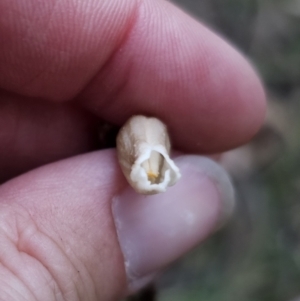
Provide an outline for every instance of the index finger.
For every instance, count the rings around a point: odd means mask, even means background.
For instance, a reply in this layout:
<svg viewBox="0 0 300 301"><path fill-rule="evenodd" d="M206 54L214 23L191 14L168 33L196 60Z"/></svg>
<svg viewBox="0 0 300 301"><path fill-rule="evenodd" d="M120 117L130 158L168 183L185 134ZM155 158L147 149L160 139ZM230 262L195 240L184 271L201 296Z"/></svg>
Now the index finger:
<svg viewBox="0 0 300 301"><path fill-rule="evenodd" d="M184 151L197 152L218 152L238 145L248 140L259 128L265 115L265 99L263 89L258 78L246 60L228 44L194 20L166 1L99 1L87 0L84 7L77 1L49 1L36 9L21 10L22 6L17 0L13 1L1 1L2 20L6 20L5 11L14 6L14 13L19 12L30 25L30 31L26 31L27 39L17 39L16 30L24 34L19 18L11 18L1 32L8 43L0 51L0 84L3 88L23 94L58 101L70 100L75 97L100 117L114 123L121 124L131 115L142 113L159 117L168 124L173 138L174 146ZM3 70L11 70L8 74Z"/></svg>

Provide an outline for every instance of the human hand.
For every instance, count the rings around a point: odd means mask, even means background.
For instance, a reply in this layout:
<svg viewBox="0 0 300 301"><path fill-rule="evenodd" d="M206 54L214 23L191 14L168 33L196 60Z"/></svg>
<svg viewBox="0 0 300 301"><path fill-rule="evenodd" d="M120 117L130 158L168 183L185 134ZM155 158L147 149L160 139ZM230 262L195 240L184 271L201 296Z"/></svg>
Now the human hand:
<svg viewBox="0 0 300 301"><path fill-rule="evenodd" d="M118 300L131 291L138 289L160 270L209 236L224 218L232 200L232 188L225 173L212 161L196 156L181 156L175 160L182 172L182 179L165 193L146 197L135 194L128 186L119 169L114 150L104 150L91 153L97 145L97 120L102 119L120 125L133 114L144 114L159 117L168 125L175 148L183 152L202 153L220 152L244 143L259 129L265 114L264 92L257 77L243 57L214 34L166 1L153 0L137 1L108 0L96 1L35 1L1 0L0 5L0 70L1 120L0 153L1 181L8 181L0 186L0 300L104 300Z"/></svg>

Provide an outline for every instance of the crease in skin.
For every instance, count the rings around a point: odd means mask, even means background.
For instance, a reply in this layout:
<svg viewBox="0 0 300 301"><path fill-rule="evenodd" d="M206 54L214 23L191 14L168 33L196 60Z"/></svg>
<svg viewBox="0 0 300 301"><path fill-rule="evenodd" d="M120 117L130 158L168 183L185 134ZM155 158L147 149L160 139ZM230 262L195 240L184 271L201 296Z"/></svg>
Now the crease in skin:
<svg viewBox="0 0 300 301"><path fill-rule="evenodd" d="M0 216L0 243L1 247L0 258L0 274L2 273L6 275L5 279L12 281L10 283L6 283L6 287L1 288L1 283L0 288L1 292L7 289L11 292L11 289L18 294L22 298L26 298L29 300L38 300L36 295L32 289L27 286L26 281L26 277L24 280L21 274L19 273L21 265L17 263L23 260L21 260L26 254L21 252L18 247L18 234L17 217L13 214L13 210L10 205L0 204L1 211ZM16 214L21 218L24 218L24 214L20 210L16 210ZM11 279L10 274L13 274L14 279ZM3 266L6 270L5 272L2 268ZM19 288L19 291L16 289Z"/></svg>
<svg viewBox="0 0 300 301"><path fill-rule="evenodd" d="M55 300L67 300L70 298L73 300L81 300L81 297L93 291L95 296L95 291L90 288L86 289L86 285L82 278L83 270L82 266L79 268L74 265L74 260L70 260L58 243L48 235L41 232L26 210L14 208L9 208L13 217L16 211L17 216L13 222L10 219L8 227L15 230L9 231L10 237L5 238L11 245L10 252L0 253L1 262L7 262L7 268L16 275L17 278L31 291L35 292L34 300L41 300L37 293L44 295L43 290L47 289L47 284L52 282L52 287L48 287L47 293L56 295ZM35 269L41 273L39 278L32 279L25 275L32 274L31 269ZM37 281L37 287L33 287L33 281ZM14 232L13 237L11 237L11 232ZM0 222L3 223L3 218ZM19 269L23 266L22 270Z"/></svg>
<svg viewBox="0 0 300 301"><path fill-rule="evenodd" d="M95 294L96 294L94 285L93 285L87 289L87 282L91 281L91 277L86 268L74 254L71 247L66 247L62 248L62 246L50 236L37 231L33 238L27 238L26 232L23 240L28 240L28 247L25 249L29 254L34 252L37 254L31 254L33 256L48 270L58 287L61 293L63 300L81 300L85 295L90 295L91 299L96 299ZM53 261L53 256L51 257L52 251L58 258L56 265ZM41 244L45 248L40 248L39 252L35 251L39 248L36 246ZM64 275L66 270L66 264L68 269L67 275ZM82 279L87 279L87 274L89 279L85 281ZM46 256L50 253L50 257ZM72 254L74 256L68 256Z"/></svg>
<svg viewBox="0 0 300 301"><path fill-rule="evenodd" d="M9 296L9 298L14 297L15 300L22 300L25 298L29 300L37 300L36 297L32 291L19 279L18 275L14 272L5 264L3 260L1 260L2 255L0 258L0 279L1 277L0 285L1 296L0 297L4 298L7 294L7 299L3 299L3 300L7 300ZM0 238L1 247L2 246L7 246L7 244L3 243L2 239ZM1 278L2 273L6 277L2 277Z"/></svg>

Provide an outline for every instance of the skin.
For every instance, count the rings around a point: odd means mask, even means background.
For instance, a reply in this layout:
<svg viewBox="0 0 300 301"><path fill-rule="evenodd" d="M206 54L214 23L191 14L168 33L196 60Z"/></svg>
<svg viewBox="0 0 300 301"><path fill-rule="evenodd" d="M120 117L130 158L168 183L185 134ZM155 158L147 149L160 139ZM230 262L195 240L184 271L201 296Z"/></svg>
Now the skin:
<svg viewBox="0 0 300 301"><path fill-rule="evenodd" d="M158 116L168 125L175 149L182 152L201 153L218 153L245 143L258 131L264 119L266 103L262 85L249 63L231 46L215 34L168 2L161 0L130 1L116 0L88 0L84 2L76 0L40 1L0 0L0 160L1 180L0 193L0 300L36 300L117 300L123 297L127 289L123 259L116 233L111 211L111 197L127 185L117 165L114 150L108 150L89 153L98 147L97 123L102 119L120 126L134 113ZM207 235L214 230L207 225ZM87 154L66 159L82 153Z"/></svg>

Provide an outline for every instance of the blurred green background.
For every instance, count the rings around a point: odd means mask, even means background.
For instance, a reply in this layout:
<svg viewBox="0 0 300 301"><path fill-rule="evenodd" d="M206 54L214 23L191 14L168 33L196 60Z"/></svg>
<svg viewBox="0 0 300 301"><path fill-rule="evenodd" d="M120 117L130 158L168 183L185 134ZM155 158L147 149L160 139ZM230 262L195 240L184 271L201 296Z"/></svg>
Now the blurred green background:
<svg viewBox="0 0 300 301"><path fill-rule="evenodd" d="M244 53L252 61L264 81L268 95L269 111L265 127L250 144L225 154L224 164L231 174L237 190L237 207L234 217L228 226L164 273L157 282L159 301L195 300L216 301L300 301L300 134L300 0L173 0L181 7L223 36Z"/></svg>

